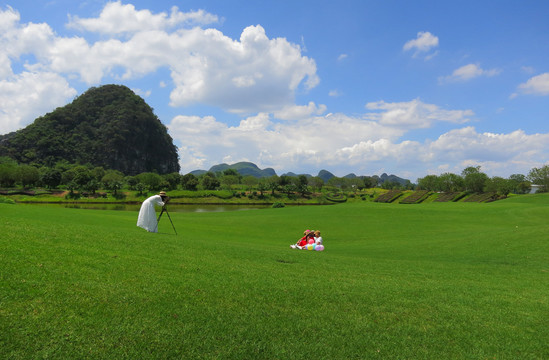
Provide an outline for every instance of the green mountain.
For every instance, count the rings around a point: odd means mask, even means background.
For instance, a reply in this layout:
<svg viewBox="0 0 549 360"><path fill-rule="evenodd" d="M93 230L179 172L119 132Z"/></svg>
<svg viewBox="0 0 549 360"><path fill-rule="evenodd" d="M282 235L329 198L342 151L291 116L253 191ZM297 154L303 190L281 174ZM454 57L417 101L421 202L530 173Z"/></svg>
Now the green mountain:
<svg viewBox="0 0 549 360"><path fill-rule="evenodd" d="M231 165L225 164L225 163L212 166L209 170L211 172L216 173L220 173L227 169L234 169L243 176L250 175L260 178L261 177L268 177L277 175L273 168L260 169L254 164L250 162L241 162ZM386 181L397 182L403 185L409 184L409 180L401 178L395 175L388 175L384 173L380 176L376 175L370 176L380 185ZM317 176L321 178L326 183L336 175L326 170L320 170ZM200 176L204 174L208 171L204 170L195 170L190 173L196 176ZM358 176L353 173L351 173L343 177L351 179L359 177L363 178L365 176ZM294 177L299 175L292 172L282 174L285 175ZM308 178L313 176L309 174L302 174Z"/></svg>
<svg viewBox="0 0 549 360"><path fill-rule="evenodd" d="M180 171L177 150L167 130L143 99L124 86L116 85L106 85L97 88L93 87L67 105L36 119L33 123L21 130L0 137L0 156L8 156L22 163L53 166L58 161L65 160L71 163L90 164L120 171L127 175L133 175L145 172L156 171L161 174Z"/></svg>
<svg viewBox="0 0 549 360"><path fill-rule="evenodd" d="M215 173L222 172L228 169L233 169L237 171L240 175L245 176L249 176L249 175L260 178L263 177L269 177L277 174L272 168L268 168L261 170L254 164L250 162L239 162L234 164L230 165L224 163L217 165L211 167L209 171Z"/></svg>
<svg viewBox="0 0 549 360"><path fill-rule="evenodd" d="M373 178L375 178L378 182L378 184L382 184L386 181L394 182L398 183L402 185L405 185L410 182L408 179L404 179L399 177L395 175L388 175L384 173L380 176L374 175Z"/></svg>
<svg viewBox="0 0 549 360"><path fill-rule="evenodd" d="M324 182L329 182L327 181L334 177L336 176L330 172L326 170L320 170L318 176L324 180Z"/></svg>

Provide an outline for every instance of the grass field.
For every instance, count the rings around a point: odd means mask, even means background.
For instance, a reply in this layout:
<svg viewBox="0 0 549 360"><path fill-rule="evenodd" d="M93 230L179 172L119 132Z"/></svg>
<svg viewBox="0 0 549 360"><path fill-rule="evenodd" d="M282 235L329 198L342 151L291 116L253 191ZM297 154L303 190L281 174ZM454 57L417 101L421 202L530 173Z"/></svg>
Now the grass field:
<svg viewBox="0 0 549 360"><path fill-rule="evenodd" d="M549 359L549 195L526 195L488 204L466 203L434 203L415 205L380 204L368 202L325 206L303 206L220 213L170 213L179 235L175 236L167 217L162 218L159 234L150 234L136 227L137 212L69 209L0 204L0 359L439 359ZM321 229L326 249L322 252L289 249L306 228Z"/></svg>

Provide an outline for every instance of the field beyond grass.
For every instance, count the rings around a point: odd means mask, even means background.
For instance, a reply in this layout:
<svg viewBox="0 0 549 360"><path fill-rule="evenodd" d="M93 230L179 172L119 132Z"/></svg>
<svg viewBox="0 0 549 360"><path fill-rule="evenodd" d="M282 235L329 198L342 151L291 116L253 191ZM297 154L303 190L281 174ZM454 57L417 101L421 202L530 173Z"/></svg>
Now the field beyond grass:
<svg viewBox="0 0 549 360"><path fill-rule="evenodd" d="M417 205L397 205L367 202L324 206L303 206L219 213L169 213L179 235L175 234L165 214L155 235L136 227L137 212L56 208L0 203L0 359L434 359L549 359L549 195L519 196L489 204L467 203L433 203ZM288 246L297 240L305 229L321 229L326 249L322 252L291 250Z"/></svg>

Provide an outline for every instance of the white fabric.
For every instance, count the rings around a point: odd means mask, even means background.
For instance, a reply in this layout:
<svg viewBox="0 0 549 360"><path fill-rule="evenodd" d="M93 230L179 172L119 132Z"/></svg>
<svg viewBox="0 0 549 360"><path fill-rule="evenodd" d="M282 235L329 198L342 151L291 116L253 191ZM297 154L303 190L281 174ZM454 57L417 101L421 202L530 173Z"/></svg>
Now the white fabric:
<svg viewBox="0 0 549 360"><path fill-rule="evenodd" d="M317 245L321 245L323 244L323 240L321 236L313 238L315 239L315 244Z"/></svg>
<svg viewBox="0 0 549 360"><path fill-rule="evenodd" d="M160 207L165 206L160 195L155 195L150 197L143 202L139 212L137 226L142 228L150 232L157 232L157 222L155 209L155 205Z"/></svg>

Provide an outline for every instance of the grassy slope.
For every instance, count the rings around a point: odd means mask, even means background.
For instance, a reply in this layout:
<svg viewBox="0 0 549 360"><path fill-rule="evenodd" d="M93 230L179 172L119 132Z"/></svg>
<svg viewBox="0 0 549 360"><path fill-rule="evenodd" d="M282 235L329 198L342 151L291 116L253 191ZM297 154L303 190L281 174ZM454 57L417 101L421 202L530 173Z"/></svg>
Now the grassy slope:
<svg viewBox="0 0 549 360"><path fill-rule="evenodd" d="M161 219L160 234L150 234L136 227L136 212L59 209L0 204L0 358L231 358L349 359L354 358L457 358L540 359L549 357L548 331L549 214L548 195L518 197L489 204L439 203L406 206L364 203L220 213L174 213L170 214L180 236L174 236L168 218ZM322 230L326 252L299 251L288 249L306 227Z"/></svg>

